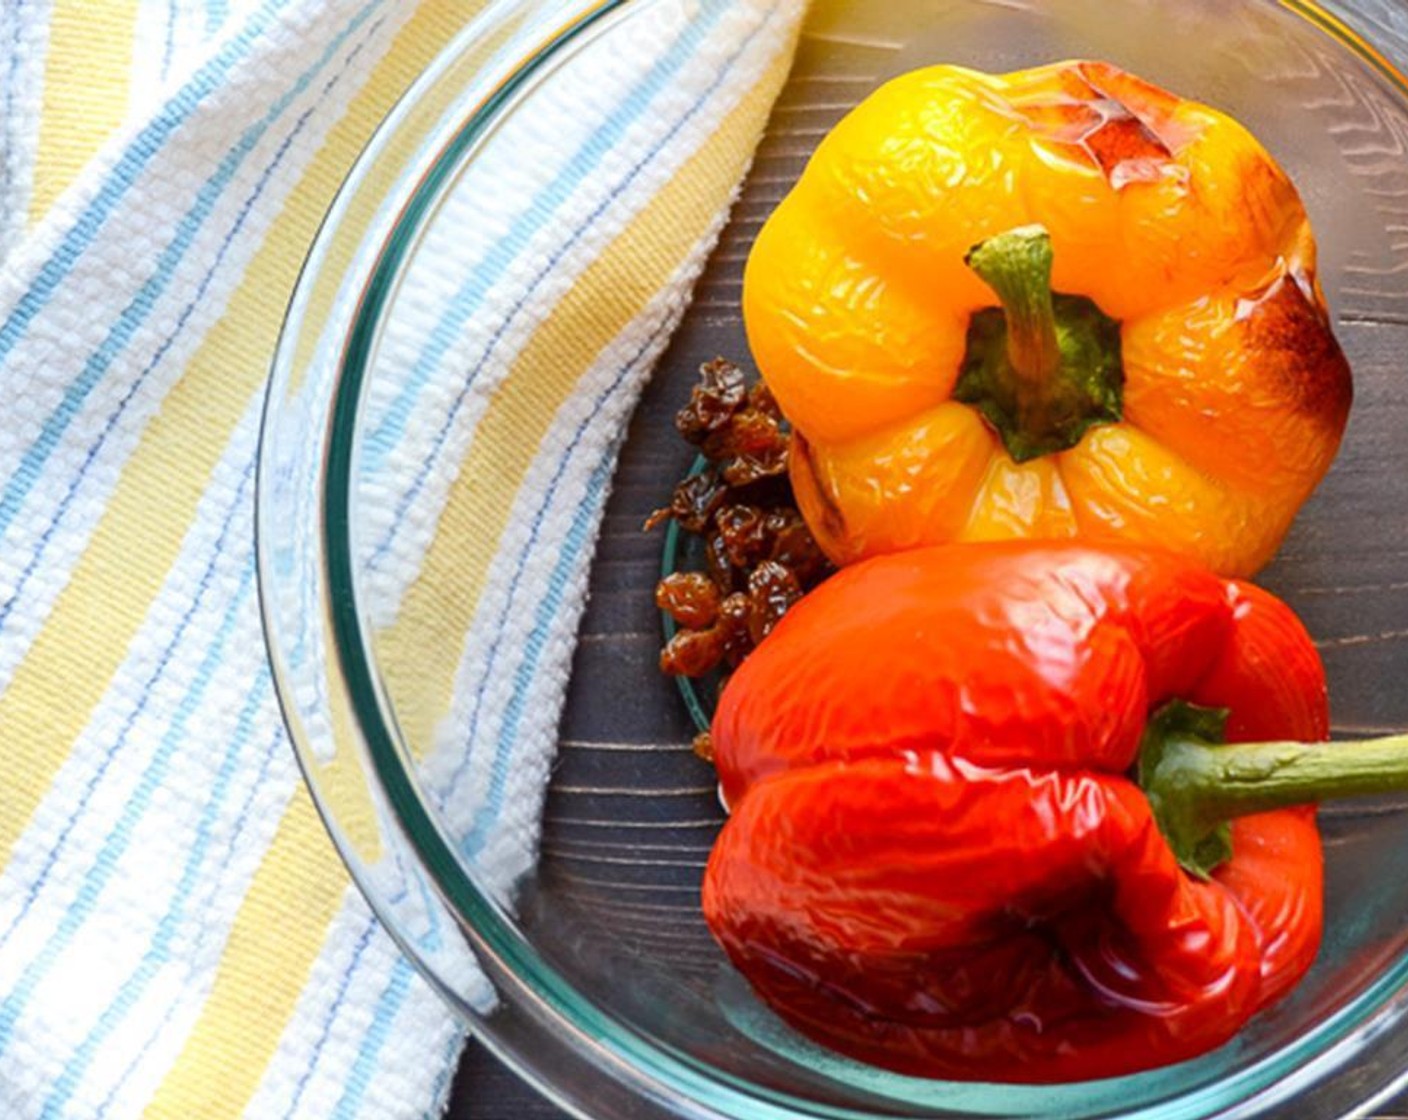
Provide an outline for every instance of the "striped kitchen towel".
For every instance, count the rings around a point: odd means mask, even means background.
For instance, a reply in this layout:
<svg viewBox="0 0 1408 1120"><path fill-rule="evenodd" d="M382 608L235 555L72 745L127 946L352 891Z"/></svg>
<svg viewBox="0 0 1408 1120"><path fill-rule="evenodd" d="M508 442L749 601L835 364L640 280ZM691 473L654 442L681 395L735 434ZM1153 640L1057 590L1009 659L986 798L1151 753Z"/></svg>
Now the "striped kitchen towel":
<svg viewBox="0 0 1408 1120"><path fill-rule="evenodd" d="M0 5L0 202L0 736L7 766L0 787L0 1117L415 1118L441 1112L463 1035L353 891L300 782L264 658L254 585L252 484L263 389L283 312L322 215L372 130L424 66L473 20L503 31L483 81L585 2L517 4L494 0L37 0ZM447 430L454 457L488 456L510 478L513 509L539 510L531 543L508 534L490 551L423 514L462 502L453 473L426 477L412 522L406 496L382 505L369 571L393 632L400 612L426 609L458 550L476 546L477 594L458 606L472 640L439 688L456 699L427 733L493 735L510 753L509 782L447 770L444 789L482 863L509 878L529 863L576 612L561 598L583 579L622 420L677 318L786 70L802 0L652 0L652 15L608 77L554 126L552 190L479 215L482 291L426 293L427 335L392 340L410 359L443 344L479 386ZM443 456L424 414L432 398L371 400L377 438L368 454ZM555 388L543 411L510 409L514 371L543 356L556 328L575 343L552 356ZM532 719L509 726L523 699L482 684L492 676L532 695ZM524 234L526 215L546 208L563 217ZM508 626L507 618L539 619L531 634ZM494 447L531 448L520 460Z"/></svg>

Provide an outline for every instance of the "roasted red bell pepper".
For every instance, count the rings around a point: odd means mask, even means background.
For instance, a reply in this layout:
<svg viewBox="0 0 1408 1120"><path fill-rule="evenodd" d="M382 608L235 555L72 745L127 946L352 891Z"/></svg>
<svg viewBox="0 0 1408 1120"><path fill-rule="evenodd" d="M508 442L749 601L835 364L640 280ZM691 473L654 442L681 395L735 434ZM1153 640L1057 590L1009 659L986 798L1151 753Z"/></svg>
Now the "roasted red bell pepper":
<svg viewBox="0 0 1408 1120"><path fill-rule="evenodd" d="M1058 545L972 544L900 553L847 568L797 604L725 687L711 732L723 791L733 810L707 865L703 902L711 931L762 997L801 1031L847 1054L913 1075L1043 1083L1118 1075L1190 1058L1227 1040L1255 1012L1284 995L1312 963L1322 934L1321 851L1311 804L1325 792L1364 792L1405 782L1405 744L1329 746L1326 683L1317 653L1291 609L1255 586L1219 578L1165 553ZM1315 744L1212 745L1283 739Z"/></svg>

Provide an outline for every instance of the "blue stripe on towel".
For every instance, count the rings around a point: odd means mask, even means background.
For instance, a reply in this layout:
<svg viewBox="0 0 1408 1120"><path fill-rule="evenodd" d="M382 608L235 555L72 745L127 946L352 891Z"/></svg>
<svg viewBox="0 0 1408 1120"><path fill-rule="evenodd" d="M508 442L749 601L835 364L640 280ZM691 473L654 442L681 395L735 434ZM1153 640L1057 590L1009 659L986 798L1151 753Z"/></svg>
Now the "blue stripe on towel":
<svg viewBox="0 0 1408 1120"><path fill-rule="evenodd" d="M493 761L488 799L476 813L473 826L461 845L467 853L477 854L500 811L513 746L511 734L501 733ZM468 739L472 743L476 736L480 711L500 645L504 617L517 589L524 566L521 562L513 567L514 575L494 629L495 638L471 708L471 721ZM566 472L567 465L590 421L590 416L578 429L565 451L557 471L546 489L533 521L528 540L520 556L525 556L535 545L548 507ZM542 650L534 648L530 638L530 646L515 676L515 690L505 715L506 726L511 725L516 733L520 712L515 712L515 704L521 708L526 690L537 670L537 659ZM673 136L722 85L747 48L771 20L762 23L738 48L718 74L709 88L691 107L670 132ZM653 335L625 365L615 381L596 402L592 415L601 408L631 370L660 339ZM449 778L446 796L452 796L468 765L468 757ZM575 559L570 550L586 545L586 531L576 543L571 535L564 547L563 564ZM580 514L573 524L574 533L581 519ZM631 171L633 176L649 157Z"/></svg>
<svg viewBox="0 0 1408 1120"><path fill-rule="evenodd" d="M284 730L280 723L275 734L269 737L261 751L258 771L236 815L236 827L228 845L223 849L219 864L206 886L211 897L204 903L208 906L213 900L213 894L224 887L229 866L240 847L246 828L251 821L250 812L255 799L269 778L274 760L291 760ZM97 1116L106 1117L116 1096L140 1067L142 1060L148 1056L152 1045L169 1025L182 1005L177 1001L172 1001L141 1044L127 1047L132 1057L97 1109ZM190 959L197 960L211 936L224 936L225 927L208 923L201 926L190 953ZM265 686L261 693L266 697L273 682L266 671L258 675Z"/></svg>
<svg viewBox="0 0 1408 1120"><path fill-rule="evenodd" d="M480 853L499 814L507 782L516 731L539 659L554 621L561 611L564 591L582 549L587 545L615 466L615 454L607 454L594 469L560 549L559 558L549 578L547 592L535 611L533 628L524 647L524 659L514 674L514 688L496 747L486 802L476 811L469 831L460 846L471 859ZM537 510L523 555L527 555L535 546L548 509L592 420L664 333L663 325L624 366L574 433ZM476 720L499 646L500 625L478 690L475 711ZM472 724L465 759L450 777L445 798L452 797L458 781L467 768L475 732ZM500 619L506 615L525 568L522 562L516 566Z"/></svg>
<svg viewBox="0 0 1408 1120"><path fill-rule="evenodd" d="M317 107L316 103L302 114L281 143L238 212L235 221L223 239L212 263L200 280L191 298L181 310L174 325L119 401L85 454L83 462L54 511L7 598L0 605L0 629L4 626L34 572L40 568L51 540L77 495L91 465L119 423L129 404L172 346L187 322L201 304L215 275L245 224L251 212L299 135L303 132ZM354 61L365 48L367 39L350 49L341 67L324 85L323 94L330 94L344 77ZM0 533L4 532L13 516L6 518L4 502L0 500ZM368 29L368 39L384 21L379 19ZM22 504L22 497L17 500L16 511Z"/></svg>
<svg viewBox="0 0 1408 1120"><path fill-rule="evenodd" d="M566 252L579 241L615 200L623 194L666 146L721 88L744 53L770 21L763 21L739 45L714 76L710 84L676 121L666 134L651 149L644 153L614 187L610 193L540 266L527 291L503 317L480 359L464 378L455 398L433 440L420 472L398 502L389 526L364 562L372 566L390 549L397 528L430 476L430 464L434 463L469 392L488 363L509 326L523 309L533 289L549 275ZM446 318L456 318L459 295ZM475 284L472 277L463 292L471 290ZM461 327L467 316L457 321Z"/></svg>
<svg viewBox="0 0 1408 1120"><path fill-rule="evenodd" d="M228 0L207 0L205 16L205 34L207 39L212 38L220 31L229 17L229 11Z"/></svg>
<svg viewBox="0 0 1408 1120"><path fill-rule="evenodd" d="M175 27L179 17L177 0L168 0L165 27L165 38L160 71L163 82L169 75L174 52L175 34Z"/></svg>
<svg viewBox="0 0 1408 1120"><path fill-rule="evenodd" d="M309 1058L304 1064L288 1106L282 1114L285 1120L295 1117L307 1087L311 1080L330 1035L337 1011L344 1001L352 980L360 965L362 959L371 943L377 927L376 919L369 917L357 939L350 959L338 978L337 988L319 1029L319 1034Z"/></svg>
<svg viewBox="0 0 1408 1120"><path fill-rule="evenodd" d="M334 36L314 66L300 75L257 124L250 126L222 160L215 174L201 187L196 202L177 227L176 237L159 255L156 272L146 280L77 377L66 387L62 400L46 420L37 439L30 446L0 497L0 535L7 531L39 477L44 466L95 385L145 321L207 219L215 211L223 191L257 143L299 95L303 93L351 35L360 27L385 0L370 0L344 29ZM14 344L38 309L29 310L31 303L40 297L46 303L61 276L47 286L44 271L38 280L22 297L10 321L0 328L0 361ZM110 179L99 200L105 197L114 180Z"/></svg>
<svg viewBox="0 0 1408 1120"><path fill-rule="evenodd" d="M415 972L404 956L397 955L386 987L380 996L370 1025L365 1033L354 1062L347 1076L347 1083L330 1120L352 1120L359 1112L363 1101L377 1071L376 1062L391 1032L392 1024L411 990Z"/></svg>
<svg viewBox="0 0 1408 1120"><path fill-rule="evenodd" d="M235 65L245 58L277 20L278 14L294 0L266 0L241 30L180 89L129 144L95 197L85 206L78 219L0 326L0 362L3 362L50 299L140 174L171 136L220 85Z"/></svg>
<svg viewBox="0 0 1408 1120"><path fill-rule="evenodd" d="M40 1120L58 1120L92 1062L113 1032L120 1026L169 960L171 947L188 917L188 903L198 887L212 885L206 864L213 843L212 832L225 807L226 796L236 775L249 766L244 752L254 733L257 716L271 696L271 678L267 672L260 672L247 696L205 803L173 897L157 925L152 942L135 971L126 980L79 1046L73 1051L44 1105ZM236 836L243 830L248 805L258 785L251 785L243 810L232 822ZM233 846L226 848L222 865L228 865ZM224 877L218 870L213 879L216 884Z"/></svg>
<svg viewBox="0 0 1408 1120"><path fill-rule="evenodd" d="M253 588L253 564L246 564L238 590L228 603L214 638L119 820L112 827L58 927L0 1005L0 1054L6 1049L16 1023L34 991L94 909L104 888L116 872L119 860L129 846L136 827L167 774L173 758L184 744L187 723L203 698L223 658L225 644L234 630ZM252 462L244 475L193 598L161 652L145 686L143 693L168 669L180 643L209 593L217 587L215 572L228 547L245 504L252 475ZM0 939L2 945L22 921L45 884L84 808L116 757L143 709L138 703L125 718L113 747L86 784L78 806L46 853L43 865L21 904L20 910Z"/></svg>
<svg viewBox="0 0 1408 1120"><path fill-rule="evenodd" d="M644 116L661 92L668 92L679 71L689 61L727 5L714 0L705 19L692 23L594 133L586 140L556 177L537 194L528 210L515 219L506 234L493 245L484 261L473 270L428 334L426 346L406 374L401 389L378 424L365 435L362 454L366 469L376 471L403 435L416 398L470 318L480 309L485 298L557 211L578 190L634 124Z"/></svg>
<svg viewBox="0 0 1408 1120"><path fill-rule="evenodd" d="M25 57L22 48L22 35L25 24L19 5L5 4L2 9L6 17L12 21L12 31L8 47L9 55L4 82L4 150L0 152L0 204L8 204L16 159L14 151L17 143L14 133L16 117L13 110L21 58Z"/></svg>

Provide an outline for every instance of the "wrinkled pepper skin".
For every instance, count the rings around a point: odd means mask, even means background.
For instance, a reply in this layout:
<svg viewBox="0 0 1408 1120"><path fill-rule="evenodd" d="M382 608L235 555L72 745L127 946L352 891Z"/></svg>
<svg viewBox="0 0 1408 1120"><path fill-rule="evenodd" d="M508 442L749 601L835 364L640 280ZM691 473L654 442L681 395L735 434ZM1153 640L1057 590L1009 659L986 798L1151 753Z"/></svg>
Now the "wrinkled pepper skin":
<svg viewBox="0 0 1408 1120"><path fill-rule="evenodd" d="M1248 576L1267 562L1337 451L1351 401L1350 371L1330 328L1306 212L1289 178L1237 121L1100 62L1069 62L998 76L942 65L897 78L860 103L822 142L796 186L764 224L747 264L742 301L750 348L764 378L799 435L791 469L802 512L836 563L928 544L1012 538L1123 540L1172 548L1225 575ZM1071 448L1018 464L975 408L952 399L972 314L997 304L993 293L964 262L972 246L1026 223L1050 231L1056 292L1087 297L1118 323L1124 382L1122 418L1092 428Z"/></svg>
<svg viewBox="0 0 1408 1120"><path fill-rule="evenodd" d="M1220 579L1168 553L1006 542L925 549L866 561L842 571L795 606L725 687L712 727L716 761L731 813L707 864L702 905L713 935L766 1002L804 1033L856 1058L913 1075L968 1080L1056 1082L1120 1075L1193 1057L1226 1041L1256 1012L1286 993L1311 964L1320 939L1322 856L1312 808L1279 809L1232 822L1233 856L1203 882L1180 869L1130 774L1149 712L1171 698L1230 710L1227 741L1327 739L1328 715L1323 669L1307 634L1287 606L1252 585Z"/></svg>

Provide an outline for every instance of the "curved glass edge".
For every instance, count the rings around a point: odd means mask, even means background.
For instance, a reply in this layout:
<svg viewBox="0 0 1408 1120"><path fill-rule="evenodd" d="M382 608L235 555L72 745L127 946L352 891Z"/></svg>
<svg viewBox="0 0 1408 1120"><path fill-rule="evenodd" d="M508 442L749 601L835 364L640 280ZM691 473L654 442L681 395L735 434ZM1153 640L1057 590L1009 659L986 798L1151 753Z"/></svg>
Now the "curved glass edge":
<svg viewBox="0 0 1408 1120"><path fill-rule="evenodd" d="M375 800L391 814L382 834L414 854L475 952L474 958L495 989L491 1008L473 1005L426 957L424 944L396 927L401 918L354 851L343 851L350 870L404 951L449 1002L479 1028L486 1045L558 1104L593 1118L662 1116L722 1120L731 1115L678 1095L675 1086L691 1077L687 1069L662 1079L651 1074L655 1050L632 1036L637 1045L609 1046L627 1036L624 1027L583 1004L567 1017L531 983L533 978L557 979L513 927L495 896L462 867L449 840L412 779L409 753L397 735L389 701L371 662L363 629L351 543L352 472L356 448L355 433L367 369L379 336L382 314L398 284L400 265L417 242L417 227L435 208L458 167L519 92L556 53L590 29L604 29L607 19L626 7L630 0L603 0L550 37L493 88L423 170L366 275L339 361L339 378L331 390L318 483L320 532L313 546L325 585L317 600L332 637L332 682L352 717L359 754L376 778ZM761 1111L751 1101L744 1115L786 1117L786 1112ZM345 846L346 830L334 819L332 836ZM322 782L310 776L315 798L327 799Z"/></svg>
<svg viewBox="0 0 1408 1120"><path fill-rule="evenodd" d="M326 430L327 405L340 373L341 345L356 302L359 243L378 240L396 227L403 198L415 194L426 164L433 162L496 80L465 66L483 59L482 43L501 41L524 23L533 6L517 0L495 0L466 25L390 110L345 177L304 261L279 334L262 412L255 486L255 548L261 618L276 695L305 780L321 818L352 877L407 956L429 976L459 981L458 1002L473 1015L491 1012L497 998L478 973L472 953L460 938L445 936L458 922L420 869L391 809L368 776L372 772L336 656L320 547L322 447L307 434ZM546 0L536 6L553 11L561 6Z"/></svg>
<svg viewBox="0 0 1408 1120"><path fill-rule="evenodd" d="M405 208L425 194L452 143L476 131L465 124L492 119L494 106L562 41L626 1L578 5L578 18L565 22L563 0L498 0L464 28L390 110L346 176L300 270L277 341L261 417L255 492L255 548L261 621L277 700L307 787L333 845L372 910L406 957L492 1052L558 1105L581 1118L659 1120L686 1115L699 1120L718 1120L715 1112L646 1106L661 1090L605 1071L592 1040L543 1021L542 1006L487 945L464 936L463 920L421 868L416 844L380 782L339 658L323 549L322 480L329 467L328 446L308 433L328 433L328 405L341 372L342 340L371 280L356 249L389 241L405 224ZM542 44L490 70L459 73L482 41L525 26L535 10L545 31ZM421 142L408 148L399 132L414 122ZM375 216L357 215L369 195L379 200ZM481 913L476 920L488 926L503 920L502 915Z"/></svg>
<svg viewBox="0 0 1408 1120"><path fill-rule="evenodd" d="M464 872L443 841L405 772L401 751L386 727L379 686L364 659L344 684L365 740L360 744L381 781L380 798L393 810L395 837L422 856L444 898L470 923L467 930L486 972L532 1012L518 1017L545 1025L560 1045L544 1047L540 1037L528 1036L531 1047L575 1055L608 1044L618 1055L664 1075L661 1080L694 1099L682 1099L651 1084L632 1088L645 1093L626 1102L665 1101L672 1116L782 1117L800 1115L859 1116L846 1110L823 1109L773 1093L766 1102L748 1091L729 1092L686 1058L665 1053L627 1032L579 998L508 925L504 917ZM1402 985L1408 978L1408 963L1394 969L1300 1043L1243 1072L1235 1080L1128 1115L1147 1118L1248 1117L1262 1114L1298 1091L1298 1104L1324 1095L1351 1058L1382 1065L1388 1080L1373 1094L1377 1100L1403 1081L1402 1060L1408 1057L1408 1039L1388 1052L1377 1051L1408 1008ZM350 565L335 573L329 565L330 592L321 601L339 607L326 618L333 626L344 671L362 655ZM270 633L271 656L285 713L320 810L327 809L316 774L308 773L308 733L286 699L290 676L278 653L279 635ZM346 552L346 478L343 474L342 517L327 519L318 546ZM375 887L357 865L345 830L323 814L352 872L376 906ZM437 978L416 947L397 936L404 949L454 1005L473 1019L477 1013ZM557 1065L530 1063L554 1071L549 1083L506 1053L510 1061L567 1108L575 1106L560 1093ZM340 385L332 432L355 416L357 392ZM364 345L374 337L380 304L364 299L357 312ZM502 105L502 88L465 124L464 135L482 127ZM390 241L377 266L384 285L395 273L396 245ZM1284 5L1319 21L1326 11L1317 5L1282 0ZM261 585L278 559L260 547ZM328 497L333 497L335 471L331 457L324 466ZM640 1081L634 1071L617 1068L612 1084ZM1327 31L1346 40L1345 23L1333 17ZM596 8L590 19L630 2L613 0ZM393 916L381 906L377 911L395 935L399 934ZM502 1028L498 1011L486 1039L496 1051L494 1031ZM1382 55L1359 50L1382 73ZM556 40L533 58L535 65L561 43ZM1378 1004L1378 1015L1366 1020L1359 1012ZM411 204L402 209L397 228L403 230ZM610 1053L600 1055L603 1065L620 1064ZM575 1046L560 1046L562 1035L578 1039ZM275 400L272 381L265 426ZM529 65L514 76L515 83L528 77ZM1407 87L1390 63L1392 81ZM344 372L353 364L349 345ZM427 187L424 179L416 187L417 195ZM346 457L338 465L346 472Z"/></svg>

